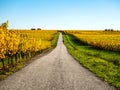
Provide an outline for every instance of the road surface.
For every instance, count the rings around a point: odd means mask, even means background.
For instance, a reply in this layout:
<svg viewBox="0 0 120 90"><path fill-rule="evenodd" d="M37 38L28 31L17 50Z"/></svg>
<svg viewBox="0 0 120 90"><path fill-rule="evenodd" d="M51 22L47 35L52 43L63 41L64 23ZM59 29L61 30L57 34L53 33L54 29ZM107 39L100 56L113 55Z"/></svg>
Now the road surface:
<svg viewBox="0 0 120 90"><path fill-rule="evenodd" d="M83 67L75 60L69 55L65 46L62 41L62 35L60 34L57 46L53 51L48 54L44 56L39 58L21 70L13 74L1 81L0 82L0 90L117 90L111 86L109 86L106 82L102 81L98 78L92 73Z"/></svg>

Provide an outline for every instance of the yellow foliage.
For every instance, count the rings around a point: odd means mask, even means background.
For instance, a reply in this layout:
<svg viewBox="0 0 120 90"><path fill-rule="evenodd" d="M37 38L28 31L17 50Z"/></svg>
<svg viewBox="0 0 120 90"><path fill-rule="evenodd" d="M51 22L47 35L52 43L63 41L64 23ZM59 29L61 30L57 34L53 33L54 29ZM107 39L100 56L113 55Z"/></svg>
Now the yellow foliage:
<svg viewBox="0 0 120 90"><path fill-rule="evenodd" d="M57 31L56 30L52 30L50 31L46 30L42 31L42 30L37 31L27 30L8 30L0 26L0 58L3 58L14 55L17 53L21 52L26 53L28 53L40 51L51 47L51 40L52 40L54 36Z"/></svg>
<svg viewBox="0 0 120 90"><path fill-rule="evenodd" d="M106 50L119 51L120 51L120 32L115 31L113 32L98 31L64 31L67 33L71 34L81 41L86 43L95 47L101 48Z"/></svg>

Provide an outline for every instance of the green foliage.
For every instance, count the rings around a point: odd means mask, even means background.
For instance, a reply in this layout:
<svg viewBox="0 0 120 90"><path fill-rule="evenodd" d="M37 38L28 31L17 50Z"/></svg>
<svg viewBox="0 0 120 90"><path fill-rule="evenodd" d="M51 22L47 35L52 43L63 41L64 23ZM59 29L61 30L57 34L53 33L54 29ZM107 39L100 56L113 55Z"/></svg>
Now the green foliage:
<svg viewBox="0 0 120 90"><path fill-rule="evenodd" d="M59 36L60 33L58 31L55 36L54 37L54 38L51 43L52 47L52 48L56 47Z"/></svg>

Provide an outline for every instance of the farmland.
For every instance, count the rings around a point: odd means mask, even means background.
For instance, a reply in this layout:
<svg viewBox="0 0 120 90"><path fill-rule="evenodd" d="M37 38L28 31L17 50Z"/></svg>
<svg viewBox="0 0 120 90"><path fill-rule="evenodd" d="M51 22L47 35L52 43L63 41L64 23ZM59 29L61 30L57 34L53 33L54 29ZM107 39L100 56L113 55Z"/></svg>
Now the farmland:
<svg viewBox="0 0 120 90"><path fill-rule="evenodd" d="M1 38L0 43L0 73L4 75L9 74L15 71L14 69L19 69L23 66L25 62L29 61L30 58L36 55L41 53L46 50L51 49L55 47L57 42L58 34L56 30L35 30L37 31L33 30L8 30L7 27L1 25L0 28L0 40Z"/></svg>
<svg viewBox="0 0 120 90"><path fill-rule="evenodd" d="M115 32L117 31L112 32L102 31L64 31L63 38L64 38L64 42L68 49L69 53L85 67L89 69L90 71L94 72L97 76L115 86L116 87L120 88L120 57L119 53L120 37L120 32Z"/></svg>
<svg viewBox="0 0 120 90"><path fill-rule="evenodd" d="M75 88L80 88L85 85L81 85L81 80L86 79L86 80L82 81L86 83L86 81L90 79L85 77L89 75L91 76L89 77L96 79L92 81L95 84L90 85L91 83L89 81L87 88L95 88L103 86L103 90L105 86L106 88L107 86L107 90L115 90L114 86L115 87L119 90L120 88L120 54L119 56L120 48L120 32L118 31L83 31L69 30L61 31L60 37L59 32L56 30L20 30L14 29L8 30L7 27L7 23L3 23L5 24L0 26L0 40L1 38L0 45L0 79L1 79L19 70L25 66L28 62L32 62L29 60L35 60L30 58L37 57L35 56L39 55L45 51L48 51L53 50L53 51L49 53L49 54L42 58L38 57L38 60L27 67L26 67L29 72L25 72L28 76L32 72L37 73L35 74L31 74L33 79L38 79L38 84L42 78L43 76L39 73L41 73L47 76L44 76L45 78L49 76L50 76L51 86L53 82L55 84L57 84L53 81L55 76L57 82L61 84L61 82L66 81L67 83L68 79L72 80L68 83L76 82L82 75L82 77L83 78L79 79L79 82ZM101 79L103 79L98 82L103 84L102 85L96 84L96 80L100 79L93 76L96 74L96 76L101 78ZM25 84L30 85L26 83L32 80L31 79L31 78L27 78L25 82ZM106 85L102 80L108 82L108 83L113 86L109 86L107 83ZM57 78L56 75L59 75L59 77L64 77L64 80L60 78ZM25 75L21 73L22 69L18 74L18 76L20 72L24 77L29 77ZM65 79L66 73L68 73L67 76L69 76L66 80L66 77ZM41 78L34 76L37 75L37 74L42 77ZM69 52L74 58L74 59L67 53ZM71 78L72 75L72 78L75 74L76 75L75 79ZM12 83L13 87L16 84ZM8 87L13 88L9 85L8 83ZM19 77L15 75L18 79L19 79ZM25 78L21 78L22 81ZM37 85L36 88L40 88ZM89 71L85 70L87 68ZM18 88L24 88L22 87L24 86L20 87ZM77 71L74 73L71 72ZM48 72L51 74L47 74ZM81 74L81 72L83 73L85 74ZM66 84L65 82L63 86ZM59 84L57 88L58 90ZM46 72L45 70L47 70L47 73ZM94 72L91 74L89 73ZM43 87L46 88L47 86ZM53 88L52 86L49 87ZM66 47L64 45L65 43ZM44 66L44 68L41 67ZM67 51L66 49L67 46ZM55 48L54 50L52 49ZM33 68L36 67L38 68ZM41 70L43 71L38 71ZM70 72L71 74L69 75ZM14 74L13 77L14 79ZM51 78L52 75L52 80ZM74 84L69 84L72 85Z"/></svg>

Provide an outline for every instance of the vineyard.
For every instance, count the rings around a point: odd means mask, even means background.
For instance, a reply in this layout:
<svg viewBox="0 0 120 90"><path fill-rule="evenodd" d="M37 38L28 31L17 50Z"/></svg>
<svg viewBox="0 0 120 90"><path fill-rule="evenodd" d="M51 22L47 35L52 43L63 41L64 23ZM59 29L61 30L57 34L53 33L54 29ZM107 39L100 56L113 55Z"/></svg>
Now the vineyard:
<svg viewBox="0 0 120 90"><path fill-rule="evenodd" d="M65 44L68 49L68 52L77 60L85 67L87 68L94 73L99 77L103 79L103 80L108 82L119 89L120 89L120 52L120 32L118 31L71 31L67 30L69 31L64 31L63 35L64 41Z"/></svg>
<svg viewBox="0 0 120 90"><path fill-rule="evenodd" d="M69 53L85 67L87 68L94 73L99 77L105 81L109 82L112 85L119 89L120 89L120 54L119 56L120 48L120 32L118 31L71 31L73 30L69 31L65 30L67 31L61 31L63 35L63 41L67 48ZM15 29L9 30L7 29L8 25L8 22L4 22L0 27L0 79L6 77L3 75L9 75L17 70L21 69L30 59L36 55L41 54L43 51L48 50L54 48L57 43L58 38L59 34L57 30L19 30Z"/></svg>
<svg viewBox="0 0 120 90"><path fill-rule="evenodd" d="M92 46L96 48L104 50L111 51L119 52L120 50L120 32L117 31L113 32L99 31L64 31L67 33L73 36L80 41L84 43ZM120 59L119 61L120 56L116 61L112 61L117 65L120 65Z"/></svg>
<svg viewBox="0 0 120 90"><path fill-rule="evenodd" d="M103 31L105 32L101 31L80 31L82 32L76 31L71 31L67 33L71 34L77 38L81 41L88 44L93 46L99 48L106 50L116 51L120 51L120 32L117 31L113 32L109 32Z"/></svg>
<svg viewBox="0 0 120 90"><path fill-rule="evenodd" d="M20 63L25 61L29 58L35 56L35 55L40 53L47 49L49 49L53 47L52 44L52 42L57 32L58 31L52 30L8 30L7 27L7 23L5 23L0 26L0 70L3 74L3 71L5 71L15 66Z"/></svg>

